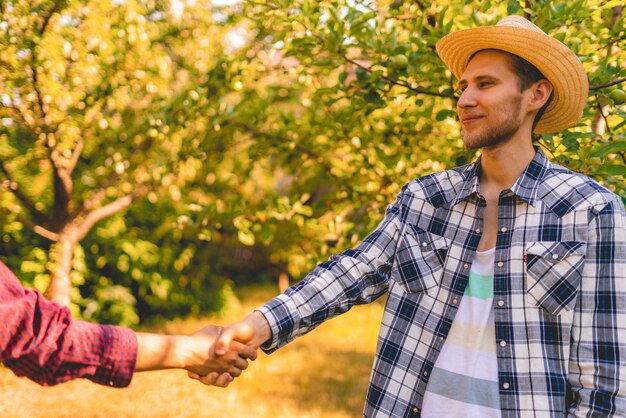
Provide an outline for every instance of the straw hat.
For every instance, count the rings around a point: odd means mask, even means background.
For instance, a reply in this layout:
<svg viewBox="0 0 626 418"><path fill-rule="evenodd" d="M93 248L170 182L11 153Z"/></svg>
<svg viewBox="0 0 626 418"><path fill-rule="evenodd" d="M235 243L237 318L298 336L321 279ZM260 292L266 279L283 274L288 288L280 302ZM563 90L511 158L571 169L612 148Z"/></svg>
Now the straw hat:
<svg viewBox="0 0 626 418"><path fill-rule="evenodd" d="M580 60L567 46L544 32L538 27L521 16L509 16L502 19L494 26L488 26L458 31L447 35L437 42L436 48L441 58L457 79L462 75L472 54L482 49L499 49L520 56L535 66L552 84L555 96L534 130L537 134L558 132L575 124L581 118L588 94L588 79L584 68Z"/></svg>

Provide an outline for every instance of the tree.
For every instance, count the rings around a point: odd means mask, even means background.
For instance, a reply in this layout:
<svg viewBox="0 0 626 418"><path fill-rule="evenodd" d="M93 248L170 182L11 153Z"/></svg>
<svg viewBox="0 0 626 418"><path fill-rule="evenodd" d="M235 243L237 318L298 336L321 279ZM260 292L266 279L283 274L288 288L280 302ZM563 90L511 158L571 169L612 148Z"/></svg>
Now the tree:
<svg viewBox="0 0 626 418"><path fill-rule="evenodd" d="M455 82L435 52L434 44L452 30L492 24L507 14L522 14L573 49L585 64L592 87L582 122L562 134L541 136L537 141L554 161L590 175L626 199L626 114L622 95L626 79L623 7L619 1L437 1L278 0L234 3L226 6L150 0L2 2L0 80L3 94L0 109L0 164L3 249L25 271L33 271L36 281L51 276L50 296L67 304L71 285L80 290L70 297L87 313L106 315L104 299L128 312L180 315L201 309L195 301L209 288L228 293L227 281L259 280L259 276L299 278L327 254L352 246L372 230L404 183L421 175L467 163L477 155L464 149L455 112Z"/></svg>
<svg viewBox="0 0 626 418"><path fill-rule="evenodd" d="M610 97L611 89L625 85L623 8L619 2L580 1L488 2L330 1L298 1L244 2L243 13L253 21L247 67L262 66L266 71L236 90L238 106L220 116L223 135L247 137L259 152L254 158L268 162L267 172L279 172L288 184L278 198L268 191L260 205L236 223L246 242L260 241L270 249L270 256L285 264L293 277L300 277L322 256L357 243L381 218L385 205L391 202L403 183L415 177L468 162L476 155L463 149L455 113L455 82L435 52L435 43L449 31L495 23L506 14L522 14L571 47L578 54L588 70L591 87L587 109L581 123L560 135L544 135L537 140L554 161L594 177L626 199L626 165L624 131L626 113L617 93Z"/></svg>
<svg viewBox="0 0 626 418"><path fill-rule="evenodd" d="M154 1L142 2L14 1L2 3L2 48L0 52L0 81L2 88L0 162L0 176L4 177L3 188L11 200L2 204L6 221L25 226L50 242L48 266L50 280L46 293L50 299L68 306L72 289L72 273L77 273L75 256L79 245L98 222L121 212L138 199L147 196L153 203L160 194L168 193L173 201L180 200L180 184L184 183L189 171L184 169L190 150L197 149L200 139L187 139L189 102L198 99L196 89L198 80L189 80L190 68L205 68L213 59L213 54L200 55L210 49L203 38L194 39L189 28L168 11L168 3ZM210 11L199 9L198 19L202 19L203 35L210 30L212 17ZM82 277L74 277L74 284L82 283ZM221 32L210 34L219 41ZM192 45L181 45L192 39Z"/></svg>

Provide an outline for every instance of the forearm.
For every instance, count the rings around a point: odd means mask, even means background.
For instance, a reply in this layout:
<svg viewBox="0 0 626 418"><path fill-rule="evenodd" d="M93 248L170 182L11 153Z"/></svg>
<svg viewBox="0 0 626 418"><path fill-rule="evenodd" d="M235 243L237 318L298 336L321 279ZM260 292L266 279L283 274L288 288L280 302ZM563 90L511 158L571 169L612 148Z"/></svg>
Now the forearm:
<svg viewBox="0 0 626 418"><path fill-rule="evenodd" d="M189 337L173 335L163 335L147 333L136 333L138 347L135 371L139 372L157 370L176 368L184 368L189 366L190 348Z"/></svg>
<svg viewBox="0 0 626 418"><path fill-rule="evenodd" d="M378 259L370 260L360 259L346 254L342 254L319 266L302 281L282 295L278 296L257 309L266 317L271 329L272 339L261 347L267 354L285 345L296 338L310 332L325 321L348 311L355 305L372 302L388 290L389 275L378 269L379 263L388 261ZM353 254L358 250L348 250Z"/></svg>
<svg viewBox="0 0 626 418"><path fill-rule="evenodd" d="M265 352L269 353L317 327L321 323L350 309L355 305L373 302L388 290L390 276L396 255L396 250L403 228L401 213L403 193L400 193L394 203L388 207L384 219L375 230L356 247L345 251L341 254L331 256L329 260L320 264L299 283L258 309L266 317L271 329L272 339L264 343L262 347Z"/></svg>

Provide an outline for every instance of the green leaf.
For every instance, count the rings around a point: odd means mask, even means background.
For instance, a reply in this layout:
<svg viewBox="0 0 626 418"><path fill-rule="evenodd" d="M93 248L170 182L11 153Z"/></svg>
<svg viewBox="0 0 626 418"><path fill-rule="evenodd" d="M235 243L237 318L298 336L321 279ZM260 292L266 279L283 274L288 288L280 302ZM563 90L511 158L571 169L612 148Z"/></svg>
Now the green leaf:
<svg viewBox="0 0 626 418"><path fill-rule="evenodd" d="M610 165L606 166L603 166L598 169L598 172L607 174L611 176L617 176L626 177L626 166L622 165Z"/></svg>
<svg viewBox="0 0 626 418"><path fill-rule="evenodd" d="M598 157L602 158L609 154L620 152L626 152L626 141L621 141L615 142L604 145L598 148L593 152L592 157Z"/></svg>
<svg viewBox="0 0 626 418"><path fill-rule="evenodd" d="M445 109L438 112L437 113L435 117L436 120L440 122L451 116L453 116L457 113L456 112L446 109Z"/></svg>
<svg viewBox="0 0 626 418"><path fill-rule="evenodd" d="M351 23L350 27L351 33L353 33L360 29L363 25L369 21L377 16L377 12L368 12L360 15Z"/></svg>

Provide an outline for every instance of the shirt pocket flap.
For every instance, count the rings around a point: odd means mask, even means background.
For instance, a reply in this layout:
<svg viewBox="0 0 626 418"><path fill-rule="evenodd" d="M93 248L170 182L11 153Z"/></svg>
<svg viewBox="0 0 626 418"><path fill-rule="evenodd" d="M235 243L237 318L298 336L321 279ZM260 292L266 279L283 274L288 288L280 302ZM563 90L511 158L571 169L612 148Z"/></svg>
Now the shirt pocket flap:
<svg viewBox="0 0 626 418"><path fill-rule="evenodd" d="M423 250L447 250L449 246L449 241L444 237L433 234L421 229L415 225L410 225L410 229L409 233L413 235L416 239Z"/></svg>
<svg viewBox="0 0 626 418"><path fill-rule="evenodd" d="M421 229L414 225L410 225L405 235L401 238L396 255L396 263L397 271L393 276L404 286L407 292L412 293L417 293L426 291L437 286L440 282L449 246L449 241L444 237L438 236Z"/></svg>
<svg viewBox="0 0 626 418"><path fill-rule="evenodd" d="M530 301L543 308L553 315L558 315L565 310L570 311L574 307L582 274L586 244L582 242L571 241L557 242L543 242L530 243L526 249L526 278L527 292L530 297Z"/></svg>
<svg viewBox="0 0 626 418"><path fill-rule="evenodd" d="M585 243L576 241L556 242L543 242L535 242L529 245L526 250L526 254L534 255L538 256L551 258L557 261L573 254L585 255L586 246Z"/></svg>

